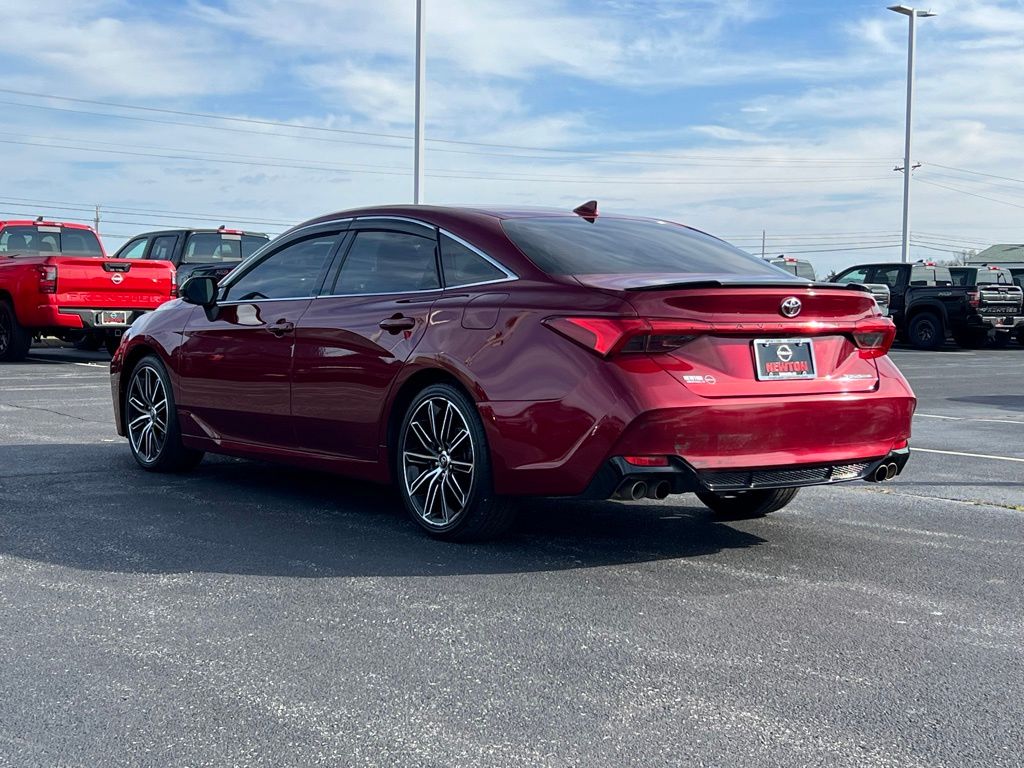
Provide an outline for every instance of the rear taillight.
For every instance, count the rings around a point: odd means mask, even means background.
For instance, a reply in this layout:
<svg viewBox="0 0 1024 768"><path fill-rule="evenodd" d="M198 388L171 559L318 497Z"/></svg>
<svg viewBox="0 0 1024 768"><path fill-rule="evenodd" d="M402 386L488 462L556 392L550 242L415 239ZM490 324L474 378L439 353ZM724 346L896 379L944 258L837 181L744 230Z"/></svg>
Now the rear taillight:
<svg viewBox="0 0 1024 768"><path fill-rule="evenodd" d="M171 282L170 287L169 294L171 298L177 298L178 294L178 290L176 270L172 268L171 273Z"/></svg>
<svg viewBox="0 0 1024 768"><path fill-rule="evenodd" d="M653 320L631 317L560 317L545 319L544 325L586 348L604 357L609 357L618 353L648 353L655 354L671 351L694 339L704 327L675 321Z"/></svg>
<svg viewBox="0 0 1024 768"><path fill-rule="evenodd" d="M57 267L52 265L37 266L38 278L38 286L40 293L49 294L55 294L57 291Z"/></svg>
<svg viewBox="0 0 1024 768"><path fill-rule="evenodd" d="M892 321L887 318L874 318L856 323L852 336L862 358L869 359L881 357L887 354L895 338L896 330Z"/></svg>
<svg viewBox="0 0 1024 768"><path fill-rule="evenodd" d="M970 291L966 293L970 306L977 308L980 304L980 293L977 291Z"/></svg>

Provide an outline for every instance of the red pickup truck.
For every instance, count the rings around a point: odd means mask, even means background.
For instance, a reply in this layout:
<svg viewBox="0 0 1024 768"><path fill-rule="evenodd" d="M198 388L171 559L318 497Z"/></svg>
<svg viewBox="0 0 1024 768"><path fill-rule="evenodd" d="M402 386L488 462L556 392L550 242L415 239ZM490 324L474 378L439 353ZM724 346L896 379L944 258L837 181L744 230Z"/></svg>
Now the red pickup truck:
<svg viewBox="0 0 1024 768"><path fill-rule="evenodd" d="M111 350L115 349L122 333L140 315L171 299L176 294L174 266L166 261L132 261L107 257L95 232L86 225L45 221L40 218L33 221L0 221L0 363L25 359L34 336L51 335L70 341L97 340Z"/></svg>

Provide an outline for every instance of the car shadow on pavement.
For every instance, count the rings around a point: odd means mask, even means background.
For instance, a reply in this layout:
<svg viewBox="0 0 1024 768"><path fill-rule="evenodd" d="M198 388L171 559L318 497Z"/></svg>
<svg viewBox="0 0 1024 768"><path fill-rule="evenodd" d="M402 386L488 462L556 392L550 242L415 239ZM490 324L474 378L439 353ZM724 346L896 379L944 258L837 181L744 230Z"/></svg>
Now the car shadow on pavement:
<svg viewBox="0 0 1024 768"><path fill-rule="evenodd" d="M430 539L408 520L394 489L293 468L212 456L188 475L157 475L138 469L122 443L0 446L0 554L86 570L135 573L205 572L318 578L344 576L432 576L550 571L691 557L758 545L765 540L714 520L693 495L678 496L667 502L630 503L540 499L523 500L518 525L502 540L470 544L451 544Z"/></svg>

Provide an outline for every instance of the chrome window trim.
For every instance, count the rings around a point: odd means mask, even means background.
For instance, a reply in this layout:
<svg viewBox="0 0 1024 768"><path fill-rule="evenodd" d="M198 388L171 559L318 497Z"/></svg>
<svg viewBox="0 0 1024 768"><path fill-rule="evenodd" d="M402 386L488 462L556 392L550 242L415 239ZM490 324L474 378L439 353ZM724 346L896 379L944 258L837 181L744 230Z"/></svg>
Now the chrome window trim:
<svg viewBox="0 0 1024 768"><path fill-rule="evenodd" d="M458 236L442 228L438 228L439 233L448 237L471 251L504 273L506 277L488 281L481 281L476 283L455 285L445 287L461 288L519 279L517 275L495 259L490 256L477 247ZM442 272L443 270L443 257L442 259Z"/></svg>
<svg viewBox="0 0 1024 768"><path fill-rule="evenodd" d="M408 291L363 293L335 294L324 294L314 297L314 300L332 298L347 298L368 297L391 296L401 296L413 294L438 293L439 294L443 292L444 288L437 288L412 290Z"/></svg>
<svg viewBox="0 0 1024 768"><path fill-rule="evenodd" d="M419 220L398 215L388 216L390 215L372 214L373 215L358 216L354 218L354 222L372 221L376 220L395 221L406 223L414 224L434 231L438 229L435 225Z"/></svg>
<svg viewBox="0 0 1024 768"><path fill-rule="evenodd" d="M217 301L215 305L219 307L228 306L235 306L249 304L259 304L273 302L310 300L316 298L312 296L304 296L300 297L264 298L258 299Z"/></svg>

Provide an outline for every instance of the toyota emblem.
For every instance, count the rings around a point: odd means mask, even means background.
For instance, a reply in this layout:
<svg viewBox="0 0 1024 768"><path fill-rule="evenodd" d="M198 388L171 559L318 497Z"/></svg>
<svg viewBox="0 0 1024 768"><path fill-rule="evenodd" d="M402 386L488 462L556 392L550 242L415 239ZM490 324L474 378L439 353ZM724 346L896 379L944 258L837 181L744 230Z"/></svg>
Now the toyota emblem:
<svg viewBox="0 0 1024 768"><path fill-rule="evenodd" d="M112 282L116 285L120 285L123 281L123 275L119 273L113 273L111 277Z"/></svg>
<svg viewBox="0 0 1024 768"><path fill-rule="evenodd" d="M787 297L781 302L780 313L787 318L795 318L801 311L802 307L802 303L797 297Z"/></svg>

